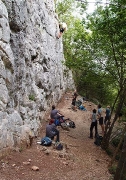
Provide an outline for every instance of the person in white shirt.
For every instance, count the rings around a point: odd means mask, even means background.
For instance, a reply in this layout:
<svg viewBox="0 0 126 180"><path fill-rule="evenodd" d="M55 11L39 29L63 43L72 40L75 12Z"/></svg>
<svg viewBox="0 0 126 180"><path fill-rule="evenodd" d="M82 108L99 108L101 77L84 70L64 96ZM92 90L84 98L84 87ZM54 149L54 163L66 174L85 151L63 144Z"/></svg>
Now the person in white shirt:
<svg viewBox="0 0 126 180"><path fill-rule="evenodd" d="M90 134L89 138L93 139L93 130L95 126L95 138L98 132L97 127L97 120L96 111L97 113L96 109L93 109L93 112L91 116L91 121L90 130Z"/></svg>

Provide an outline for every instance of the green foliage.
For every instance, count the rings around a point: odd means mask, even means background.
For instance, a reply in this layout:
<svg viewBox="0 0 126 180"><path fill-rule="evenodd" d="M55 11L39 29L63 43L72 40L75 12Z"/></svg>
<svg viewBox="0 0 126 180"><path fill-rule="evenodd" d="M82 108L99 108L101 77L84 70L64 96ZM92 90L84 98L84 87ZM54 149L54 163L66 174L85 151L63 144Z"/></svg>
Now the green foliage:
<svg viewBox="0 0 126 180"><path fill-rule="evenodd" d="M62 0L56 2L56 11L58 14L60 21L66 22L68 26L68 30L63 34L64 54L66 59L65 64L68 68L72 70L74 77L75 83L77 87L78 92L86 96L91 99L93 98L97 99L101 103L106 105L108 104L112 105L117 94L119 89L123 87L126 76L126 66L125 61L126 57L125 42L125 27L126 13L124 10L125 4L123 4L123 1L119 0L118 3L116 1L112 1L110 4L103 8L99 5L98 8L93 14L94 15L87 16L88 20L86 19L81 20L80 18L74 16L74 12L78 12L80 9L82 14L86 8L86 3L82 4L73 0ZM121 17L121 21L119 20Z"/></svg>
<svg viewBox="0 0 126 180"><path fill-rule="evenodd" d="M111 141L113 142L111 142L114 147L117 147L120 141L121 137L121 135L117 137L116 137ZM120 150L121 150L123 145L124 141L123 141L120 146Z"/></svg>
<svg viewBox="0 0 126 180"><path fill-rule="evenodd" d="M107 150L106 148L106 153L110 156L114 155L113 154L112 150L108 148Z"/></svg>
<svg viewBox="0 0 126 180"><path fill-rule="evenodd" d="M120 123L125 122L126 122L126 121L125 117L123 120L123 118L117 121Z"/></svg>
<svg viewBox="0 0 126 180"><path fill-rule="evenodd" d="M19 148L19 152L22 152L23 151L23 147L22 146Z"/></svg>
<svg viewBox="0 0 126 180"><path fill-rule="evenodd" d="M116 169L117 167L118 166L114 165L109 168L109 172L112 174L115 174L116 173Z"/></svg>
<svg viewBox="0 0 126 180"><path fill-rule="evenodd" d="M76 13L80 14L79 13L83 14L84 10L85 12L86 6L88 4L84 3L84 4L78 1L78 2L75 0L55 0L55 4L56 12L57 13L60 20L61 21L65 21L70 19L73 13L76 14Z"/></svg>
<svg viewBox="0 0 126 180"><path fill-rule="evenodd" d="M112 140L112 144L116 147L117 147L120 141L120 138L115 138Z"/></svg>
<svg viewBox="0 0 126 180"><path fill-rule="evenodd" d="M120 159L120 154L117 154L115 158L117 161Z"/></svg>
<svg viewBox="0 0 126 180"><path fill-rule="evenodd" d="M58 12L60 20L66 22L68 26L68 31L63 34L64 53L66 61L65 64L68 68L72 70L74 77L75 82L78 91L89 99L97 99L100 103L104 104L113 104L117 106L116 111L116 116L122 108L125 99L126 81L126 51L125 47L126 41L126 32L125 28L126 22L126 5L124 0L110 0L108 5L107 3L105 7L98 6L97 10L91 15L87 15L87 19L83 19L82 21L78 18L73 16L72 13L74 12L75 6L72 0L67 0L65 5L65 0L62 0ZM107 148L113 126L106 136L106 138L103 144L104 145L103 149ZM116 167L113 167L109 170L114 174L116 170ZM105 151L111 156L112 152L109 148ZM119 142L116 139L113 143L117 146ZM114 122L117 118L115 115ZM68 1L71 3L69 5ZM80 5L79 7L83 9Z"/></svg>
<svg viewBox="0 0 126 180"><path fill-rule="evenodd" d="M69 19L69 17L72 13L75 6L74 3L75 5L75 0L58 0L58 2L57 0L55 4L56 10L56 14L57 12L60 21L62 21L66 22L66 19Z"/></svg>
<svg viewBox="0 0 126 180"><path fill-rule="evenodd" d="M124 82L126 75L125 71L126 67L125 62L126 58L125 57L126 52L125 51L125 42L124 37L126 37L125 26L125 17L126 13L124 9L122 8L123 4L119 5L114 5L114 1L113 4L111 4L103 9L100 6L97 10L93 15L89 17L89 21L88 26L92 32L92 37L91 41L92 41L93 56L97 59L97 63L102 70L107 71L105 72L110 74L109 75L115 82L115 84L121 86ZM117 1L122 3L122 1Z"/></svg>
<svg viewBox="0 0 126 180"><path fill-rule="evenodd" d="M35 101L35 96L32 94L29 95L29 100Z"/></svg>

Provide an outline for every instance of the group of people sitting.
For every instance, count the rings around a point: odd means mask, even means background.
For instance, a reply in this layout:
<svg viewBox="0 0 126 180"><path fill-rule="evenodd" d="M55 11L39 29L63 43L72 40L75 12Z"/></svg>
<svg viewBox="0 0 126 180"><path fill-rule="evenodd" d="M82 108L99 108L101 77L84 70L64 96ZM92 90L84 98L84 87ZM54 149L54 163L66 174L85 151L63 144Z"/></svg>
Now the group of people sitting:
<svg viewBox="0 0 126 180"><path fill-rule="evenodd" d="M50 120L48 125L47 123L46 130L46 136L52 139L53 141L55 136L56 136L56 142L59 142L60 141L59 134L59 130L58 130L56 125L55 120L59 121L60 123L64 122L64 118L62 117L64 117L59 111L55 109L55 105L52 105L52 109L50 115Z"/></svg>
<svg viewBox="0 0 126 180"><path fill-rule="evenodd" d="M46 137L48 137L52 139L53 141L55 136L56 136L56 140L54 141L58 142L60 141L59 132L59 130L57 128L56 121L60 122L58 123L66 122L64 121L68 119L64 119L64 117L55 107L55 105L52 105L52 109L50 115L50 120L48 125L47 123L46 130ZM73 108L76 109L76 105L75 102L76 104L76 99L78 95L75 89L72 101Z"/></svg>

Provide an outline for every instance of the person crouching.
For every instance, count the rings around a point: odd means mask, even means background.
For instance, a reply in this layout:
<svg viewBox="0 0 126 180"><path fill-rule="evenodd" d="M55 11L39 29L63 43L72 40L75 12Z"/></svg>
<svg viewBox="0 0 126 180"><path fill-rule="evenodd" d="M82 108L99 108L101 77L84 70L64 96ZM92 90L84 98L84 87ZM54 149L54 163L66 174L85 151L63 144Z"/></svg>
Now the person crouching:
<svg viewBox="0 0 126 180"><path fill-rule="evenodd" d="M59 130L57 130L55 123L54 125L54 121L52 118L49 123L46 127L46 136L52 139L53 140L56 135L56 142L59 142Z"/></svg>

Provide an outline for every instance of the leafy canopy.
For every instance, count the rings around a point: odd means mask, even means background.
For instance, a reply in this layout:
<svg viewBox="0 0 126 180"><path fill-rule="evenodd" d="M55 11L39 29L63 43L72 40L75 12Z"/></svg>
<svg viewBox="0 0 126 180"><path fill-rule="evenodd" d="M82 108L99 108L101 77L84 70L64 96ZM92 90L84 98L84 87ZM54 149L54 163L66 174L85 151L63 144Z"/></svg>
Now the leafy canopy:
<svg viewBox="0 0 126 180"><path fill-rule="evenodd" d="M99 4L96 11L92 15L88 15L85 19L80 18L80 16L76 16L76 11L80 10L82 15L86 8L86 3L79 2L72 0L62 0L56 4L57 10L59 17L60 21L66 22L68 26L68 31L64 33L63 38L65 61L66 66L70 68L73 72L74 77L77 88L84 95L86 94L87 96L94 97L106 104L108 102L113 101L115 96L117 92L124 84L126 75L125 72L126 66L125 57L126 59L125 40L126 34L125 27L126 17L125 6L126 6L123 0L118 0L112 1L104 7Z"/></svg>

